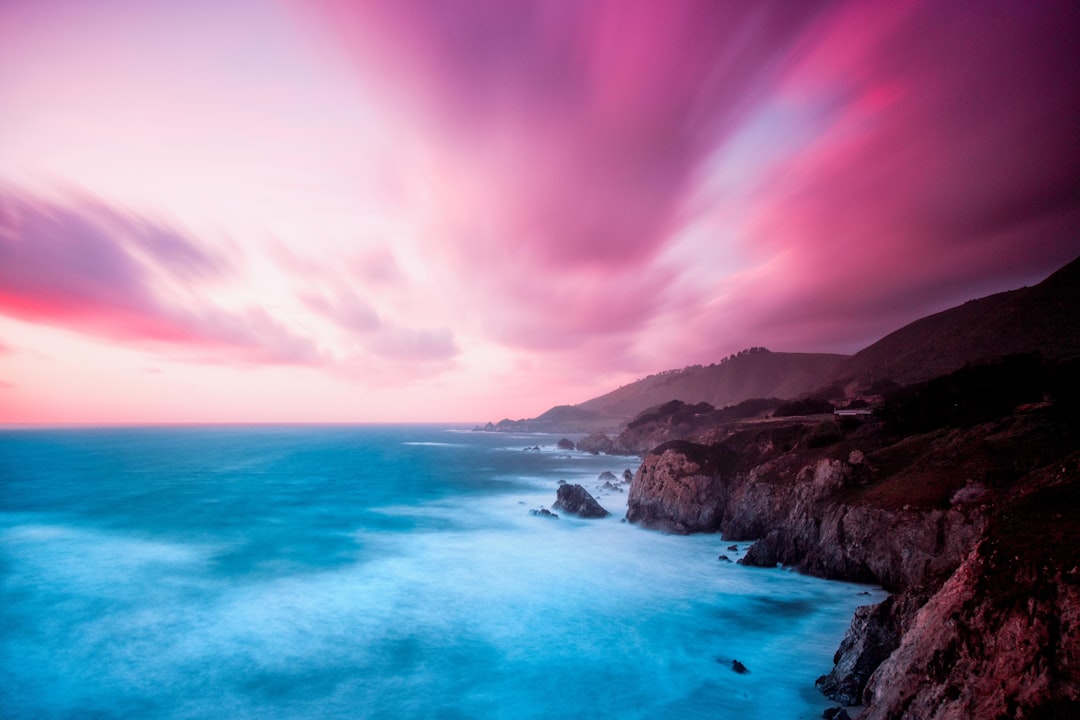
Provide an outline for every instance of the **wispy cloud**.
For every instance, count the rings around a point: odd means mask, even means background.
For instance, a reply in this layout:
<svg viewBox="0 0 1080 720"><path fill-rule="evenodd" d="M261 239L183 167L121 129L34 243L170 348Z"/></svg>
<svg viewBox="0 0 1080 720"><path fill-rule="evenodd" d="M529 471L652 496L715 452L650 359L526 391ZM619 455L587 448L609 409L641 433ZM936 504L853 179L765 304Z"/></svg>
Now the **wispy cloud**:
<svg viewBox="0 0 1080 720"><path fill-rule="evenodd" d="M322 3L333 33L344 39L364 83L388 80L372 68L395 67L385 95L404 109L429 160L414 180L430 188L438 206L425 237L428 256L467 281L460 292L485 314L487 332L503 343L529 351L559 350L603 337L624 354L607 362L624 366L704 360L751 343L791 349L853 350L914 317L985 292L1037 279L1080 252L1080 147L1077 143L1080 11L1071 3L904 2L891 5L839 2L733 4L709 2L468 3L467 7L400 1L357 4Z"/></svg>
<svg viewBox="0 0 1080 720"><path fill-rule="evenodd" d="M84 197L55 202L7 190L0 197L0 314L32 322L49 324L116 341L182 354L201 361L220 362L308 364L319 361L318 347L257 306L236 311L224 309L201 297L201 291L235 275L229 261L173 228Z"/></svg>

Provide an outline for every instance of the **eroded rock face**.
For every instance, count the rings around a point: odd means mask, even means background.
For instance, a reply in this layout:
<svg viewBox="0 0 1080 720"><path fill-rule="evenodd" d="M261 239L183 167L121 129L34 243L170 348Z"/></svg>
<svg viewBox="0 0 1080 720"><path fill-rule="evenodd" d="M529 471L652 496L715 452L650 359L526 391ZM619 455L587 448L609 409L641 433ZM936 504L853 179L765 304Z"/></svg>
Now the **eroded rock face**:
<svg viewBox="0 0 1080 720"><path fill-rule="evenodd" d="M615 443L609 436L602 432L597 432L589 435L578 442L577 447L578 451L589 452L594 454L605 453L611 453L615 447Z"/></svg>
<svg viewBox="0 0 1080 720"><path fill-rule="evenodd" d="M941 583L956 568L982 531L983 523L979 514L970 515L955 511L898 511L862 506L826 505L815 515L804 515L797 512L786 519L784 524L753 546L744 559L743 564L772 566L779 562L816 575L879 584L893 592Z"/></svg>
<svg viewBox="0 0 1080 720"><path fill-rule="evenodd" d="M557 510L584 518L606 518L609 514L582 485L574 484L560 485L557 491L557 499L552 507Z"/></svg>
<svg viewBox="0 0 1080 720"><path fill-rule="evenodd" d="M711 448L684 441L673 441L662 445L647 455L632 482L629 495L627 519L649 528L676 533L719 531L728 495L728 479L722 471L722 456Z"/></svg>
<svg viewBox="0 0 1080 720"><path fill-rule="evenodd" d="M728 432L713 446L669 441L647 454L631 485L628 520L671 532L719 532L728 539L759 539L738 562L749 565L785 564L824 577L875 582L898 594L878 606L861 609L835 658L836 669L819 681L823 690L840 703L866 702L865 720L1080 717L1080 511L1080 432L1037 409L975 427L946 429L900 439L884 437L875 446L868 432L818 447L819 435L794 427L752 433Z"/></svg>
<svg viewBox="0 0 1080 720"><path fill-rule="evenodd" d="M834 657L834 668L829 674L818 679L815 686L827 697L843 705L851 706L861 704L864 689L873 672L898 647L900 640L900 630L892 612L896 596L892 596L881 603L858 608L849 630Z"/></svg>
<svg viewBox="0 0 1080 720"><path fill-rule="evenodd" d="M866 720L889 720L913 717L941 720L976 718L1080 718L1080 554L1074 537L1080 522L1080 455L1075 455L1057 471L1068 484L1039 489L996 515L991 521L987 536L932 598L919 610L897 649L872 675L865 692Z"/></svg>

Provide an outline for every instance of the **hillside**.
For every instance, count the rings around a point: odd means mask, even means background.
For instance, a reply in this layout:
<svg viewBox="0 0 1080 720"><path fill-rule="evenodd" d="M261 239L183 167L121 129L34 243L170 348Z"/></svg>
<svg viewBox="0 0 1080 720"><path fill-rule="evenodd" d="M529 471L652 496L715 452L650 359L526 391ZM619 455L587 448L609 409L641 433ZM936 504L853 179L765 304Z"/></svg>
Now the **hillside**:
<svg viewBox="0 0 1080 720"><path fill-rule="evenodd" d="M822 384L836 372L847 356L832 354L791 353L771 352L762 348L755 348L727 359L719 364L692 367L653 375L593 399L580 403L577 407L608 417L632 418L644 410L674 400L680 400L689 404L704 402L720 408L753 398L794 398Z"/></svg>
<svg viewBox="0 0 1080 720"><path fill-rule="evenodd" d="M1080 356L1080 259L1076 259L1036 285L977 299L910 323L853 355L770 352L764 348L751 348L715 364L660 372L574 406L559 406L533 420L503 421L476 429L514 431L579 432L615 429L641 412L677 399L691 405L705 402L719 409L753 398L791 399L816 391L836 392L841 385L850 393L886 380L903 386L946 374L975 362L1002 356L1037 353L1050 362Z"/></svg>
<svg viewBox="0 0 1080 720"><path fill-rule="evenodd" d="M918 320L890 334L852 356L840 365L833 379L849 385L867 385L880 380L891 380L899 384L909 384L953 371L973 361L1009 354L1038 353L1048 359L1062 359L1080 354L1080 259L1076 259L1038 284L981 298Z"/></svg>

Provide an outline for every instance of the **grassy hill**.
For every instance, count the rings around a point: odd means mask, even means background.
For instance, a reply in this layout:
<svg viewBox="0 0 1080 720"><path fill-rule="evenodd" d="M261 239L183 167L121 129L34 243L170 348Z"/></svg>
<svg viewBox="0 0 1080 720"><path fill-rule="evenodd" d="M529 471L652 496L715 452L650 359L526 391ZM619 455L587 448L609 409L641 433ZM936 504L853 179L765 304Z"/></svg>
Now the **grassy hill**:
<svg viewBox="0 0 1080 720"><path fill-rule="evenodd" d="M852 356L839 366L833 379L849 385L866 385L885 379L904 385L948 373L975 361L1011 354L1038 353L1050 361L1080 355L1080 258L1059 270L1039 284L980 298L918 320L890 334Z"/></svg>
<svg viewBox="0 0 1080 720"><path fill-rule="evenodd" d="M760 348L754 348L709 366L695 366L653 375L582 403L576 407L608 417L632 418L644 410L675 399L690 404L705 402L719 408L753 398L794 398L822 384L835 373L848 356L832 354L776 353Z"/></svg>

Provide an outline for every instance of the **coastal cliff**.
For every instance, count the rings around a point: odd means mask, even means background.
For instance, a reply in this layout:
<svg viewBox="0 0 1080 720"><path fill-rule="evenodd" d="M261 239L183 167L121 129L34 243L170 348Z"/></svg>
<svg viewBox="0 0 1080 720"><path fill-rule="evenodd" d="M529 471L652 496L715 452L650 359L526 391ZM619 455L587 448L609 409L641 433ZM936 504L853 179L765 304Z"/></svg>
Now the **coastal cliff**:
<svg viewBox="0 0 1080 720"><path fill-rule="evenodd" d="M1080 717L1080 642L1080 558L1074 548L1080 521L1080 434L1062 404L1039 402L953 422L948 417L912 432L909 414L891 421L838 422L826 417L796 418L777 423L743 423L712 430L712 443L670 440L647 452L630 488L627 520L646 527L674 533L717 532L726 540L757 540L740 563L764 566L783 564L821 577L878 583L895 594L882 604L861 609L835 658L836 669L817 683L825 694L843 704L867 704L862 718L1021 718ZM710 437L706 427L693 428L696 439Z"/></svg>

